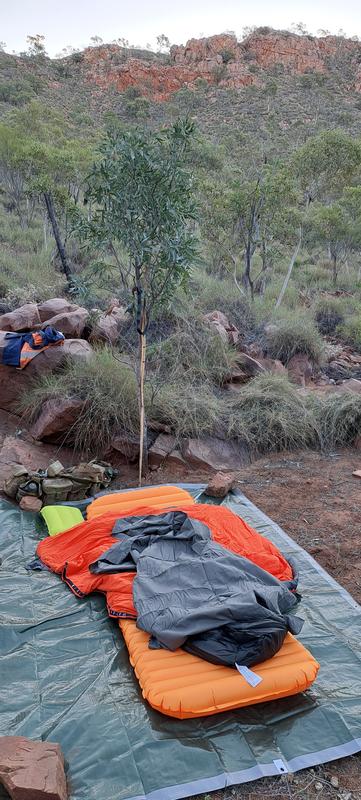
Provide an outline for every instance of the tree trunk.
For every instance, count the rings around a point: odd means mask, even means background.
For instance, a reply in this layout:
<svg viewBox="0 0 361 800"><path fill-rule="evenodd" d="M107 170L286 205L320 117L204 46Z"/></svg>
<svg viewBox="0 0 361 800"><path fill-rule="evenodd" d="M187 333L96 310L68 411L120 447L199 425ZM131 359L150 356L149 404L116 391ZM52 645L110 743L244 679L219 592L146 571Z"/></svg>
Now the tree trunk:
<svg viewBox="0 0 361 800"><path fill-rule="evenodd" d="M338 270L337 257L335 253L333 253L332 256L332 261L333 281L333 285L336 286L337 284Z"/></svg>
<svg viewBox="0 0 361 800"><path fill-rule="evenodd" d="M242 278L242 282L244 287L246 291L250 290L251 294L251 298L253 302L254 296L254 289L253 282L251 278L251 268L252 256L251 247L248 245L246 248L244 257L245 261L245 269Z"/></svg>
<svg viewBox="0 0 361 800"><path fill-rule="evenodd" d="M260 297L264 296L267 281L268 277L268 273L270 269L270 264L268 261L268 256L266 244L264 239L262 239L261 251L262 267L261 271L255 283L255 290Z"/></svg>
<svg viewBox="0 0 361 800"><path fill-rule="evenodd" d="M63 272L67 280L69 288L72 288L73 284L72 278L72 274L63 243L62 243L59 229L55 214L55 210L51 193L44 192L43 195L52 229L62 266Z"/></svg>
<svg viewBox="0 0 361 800"><path fill-rule="evenodd" d="M141 282L141 272L140 267L135 265L136 281L133 291L136 296L136 321L139 346L138 351L139 355L138 362L138 393L139 415L140 422L139 431L139 486L142 486L142 478L148 466L147 431L147 425L145 412L144 391L145 376L146 356L146 339L147 323L146 300Z"/></svg>
<svg viewBox="0 0 361 800"><path fill-rule="evenodd" d="M142 484L142 479L143 475L146 470L148 461L147 442L147 426L145 414L144 390L146 355L146 333L140 334L139 335L139 376L138 380L139 402L140 427L139 436L139 442L140 446L139 453L139 478L138 482L140 487Z"/></svg>
<svg viewBox="0 0 361 800"><path fill-rule="evenodd" d="M275 308L279 307L282 301L288 285L293 269L294 265L300 249L302 240L302 230L300 227L299 239L296 247L292 256L286 276L280 293L276 303Z"/></svg>

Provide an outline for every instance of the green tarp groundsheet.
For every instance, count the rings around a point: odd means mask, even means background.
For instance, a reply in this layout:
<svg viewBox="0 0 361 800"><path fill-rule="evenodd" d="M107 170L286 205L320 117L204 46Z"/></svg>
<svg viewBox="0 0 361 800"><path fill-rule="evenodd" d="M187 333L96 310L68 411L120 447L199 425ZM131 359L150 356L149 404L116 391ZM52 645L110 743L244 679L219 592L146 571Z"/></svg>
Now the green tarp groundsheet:
<svg viewBox="0 0 361 800"><path fill-rule="evenodd" d="M65 755L71 800L171 800L333 760L361 750L361 608L323 569L276 525L242 495L237 493L228 496L224 503L270 539L286 554L297 561L303 598L300 613L306 621L300 638L322 665L314 686L306 694L201 719L177 721L155 712L143 701L117 624L107 617L104 598L97 594L79 601L56 575L46 572L28 572L26 568L44 531L40 522L6 502L0 503L0 676L0 735L17 735L58 742Z"/></svg>

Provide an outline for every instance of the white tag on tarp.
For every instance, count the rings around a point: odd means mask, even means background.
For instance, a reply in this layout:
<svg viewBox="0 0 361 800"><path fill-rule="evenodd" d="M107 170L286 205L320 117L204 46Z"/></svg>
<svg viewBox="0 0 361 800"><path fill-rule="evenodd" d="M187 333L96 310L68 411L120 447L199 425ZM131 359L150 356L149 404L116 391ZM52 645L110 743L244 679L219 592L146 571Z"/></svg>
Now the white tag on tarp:
<svg viewBox="0 0 361 800"><path fill-rule="evenodd" d="M250 686L255 687L262 681L262 677L261 677L247 667L247 666L236 664L235 665L240 674L242 675Z"/></svg>
<svg viewBox="0 0 361 800"><path fill-rule="evenodd" d="M283 774L288 773L288 769L286 765L282 759L274 759L273 762L277 770L280 774Z"/></svg>

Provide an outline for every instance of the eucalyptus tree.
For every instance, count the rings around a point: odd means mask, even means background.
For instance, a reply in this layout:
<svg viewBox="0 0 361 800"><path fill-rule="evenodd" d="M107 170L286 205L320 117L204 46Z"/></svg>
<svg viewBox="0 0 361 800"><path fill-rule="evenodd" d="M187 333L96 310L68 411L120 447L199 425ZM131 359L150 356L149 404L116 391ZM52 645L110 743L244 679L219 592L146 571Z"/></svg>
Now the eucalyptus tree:
<svg viewBox="0 0 361 800"><path fill-rule="evenodd" d="M91 209L87 218L83 217L79 225L83 240L97 251L97 266L103 271L116 270L119 287L125 287L133 296L134 317L138 336L138 391L140 427L139 483L147 457L147 429L144 406L144 386L146 355L146 334L153 310L171 299L177 286L186 284L196 253L195 218L196 210L191 176L185 166L185 153L194 132L194 125L186 119L160 132L134 130L130 131L113 130L107 134L100 148L99 156L90 173L85 198Z"/></svg>

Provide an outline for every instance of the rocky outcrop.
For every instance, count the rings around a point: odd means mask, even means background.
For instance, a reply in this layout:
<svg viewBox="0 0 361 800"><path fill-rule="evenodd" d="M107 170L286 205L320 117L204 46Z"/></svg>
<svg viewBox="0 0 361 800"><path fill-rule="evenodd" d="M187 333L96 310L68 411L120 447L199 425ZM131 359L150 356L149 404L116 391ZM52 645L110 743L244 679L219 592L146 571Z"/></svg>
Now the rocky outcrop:
<svg viewBox="0 0 361 800"><path fill-rule="evenodd" d="M234 325L230 323L226 315L222 312L215 310L204 315L204 320L211 325L213 329L217 332L225 344L230 344L235 346L238 342L239 338L239 331Z"/></svg>
<svg viewBox="0 0 361 800"><path fill-rule="evenodd" d="M231 34L218 34L213 36L199 39L191 38L185 46L172 46L170 52L171 62L178 65L206 64L213 61L215 63L226 63L232 60L239 61L240 46L235 35Z"/></svg>
<svg viewBox="0 0 361 800"><path fill-rule="evenodd" d="M361 394L361 381L353 378L346 380L339 384L331 384L318 387L323 393L328 394L336 394L341 395L351 393L357 394Z"/></svg>
<svg viewBox="0 0 361 800"><path fill-rule="evenodd" d="M157 469L165 464L175 470L180 469L182 470L187 469L187 464L179 448L176 438L171 435L162 433L157 438L149 450L148 457L149 468L153 470Z"/></svg>
<svg viewBox="0 0 361 800"><path fill-rule="evenodd" d="M124 434L119 434L112 439L109 450L107 451L106 455L110 457L113 463L122 464L132 463L136 462L139 456L139 441L137 437L131 437Z"/></svg>
<svg viewBox="0 0 361 800"><path fill-rule="evenodd" d="M5 736L0 738L0 781L13 800L55 800L64 800L68 797L64 767L64 760L61 750L60 745L45 741L35 741L19 736Z"/></svg>
<svg viewBox="0 0 361 800"><path fill-rule="evenodd" d="M88 81L104 89L113 86L121 93L130 87L137 87L143 95L160 101L166 100L175 92L184 87L194 88L198 79L204 79L208 84L238 88L252 84L263 84L266 76L261 73L281 64L284 70L292 74L303 74L309 72L327 73L337 66L339 58L348 61L355 77L352 89L361 92L361 71L360 64L361 44L357 41L334 36L326 36L321 38L268 29L258 29L240 43L233 34L221 34L205 38L189 40L185 45L171 47L169 62L163 57L157 57L150 53L141 58L137 57L115 44L87 48L83 54L82 68Z"/></svg>
<svg viewBox="0 0 361 800"><path fill-rule="evenodd" d="M361 53L361 47L357 48L358 43L335 36L330 36L319 38L311 36L298 35L282 31L272 31L265 33L255 31L245 41L242 46L243 52L261 67L267 69L277 64L282 64L283 68L288 72L300 74L311 71L320 73L328 71L328 59L335 57L340 50L349 51L351 55L359 49Z"/></svg>
<svg viewBox="0 0 361 800"><path fill-rule="evenodd" d="M53 347L39 353L23 370L19 370L14 367L0 364L0 408L9 411L16 413L21 395L28 389L35 379L58 370L67 359L74 361L89 360L93 351L88 342L79 339L71 340L65 341L61 347ZM0 350L4 345L5 333L0 332Z"/></svg>
<svg viewBox="0 0 361 800"><path fill-rule="evenodd" d="M4 483L12 473L16 465L22 464L29 472L47 468L50 461L54 461L54 447L48 444L36 443L32 441L30 436L28 437L29 441L18 436L8 435L0 446L0 489L2 489ZM61 452L62 463L67 467L73 463L73 450L62 447Z"/></svg>

